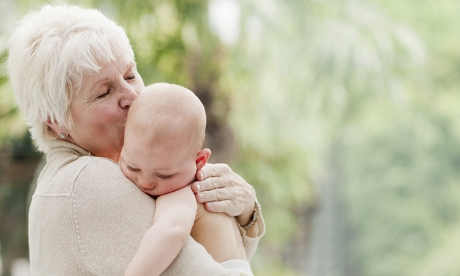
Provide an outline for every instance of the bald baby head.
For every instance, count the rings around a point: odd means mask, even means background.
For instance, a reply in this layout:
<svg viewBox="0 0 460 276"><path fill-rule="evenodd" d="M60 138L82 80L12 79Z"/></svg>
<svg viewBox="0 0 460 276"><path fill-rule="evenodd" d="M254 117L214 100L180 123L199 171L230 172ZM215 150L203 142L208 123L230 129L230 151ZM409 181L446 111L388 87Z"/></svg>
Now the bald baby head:
<svg viewBox="0 0 460 276"><path fill-rule="evenodd" d="M200 150L204 143L206 123L206 115L204 107L200 100L193 92L186 88L179 85L164 83L156 83L146 87L144 91L139 95L133 103L130 108L126 125L126 132L136 132L138 139L148 139L152 143L166 142L167 143L184 142L189 144L193 150Z"/></svg>

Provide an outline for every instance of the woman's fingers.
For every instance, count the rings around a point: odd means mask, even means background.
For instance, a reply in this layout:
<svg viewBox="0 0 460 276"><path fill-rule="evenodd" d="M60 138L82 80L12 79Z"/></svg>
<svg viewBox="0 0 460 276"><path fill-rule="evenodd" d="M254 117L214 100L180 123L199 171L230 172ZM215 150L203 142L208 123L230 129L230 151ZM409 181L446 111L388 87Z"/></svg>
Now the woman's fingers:
<svg viewBox="0 0 460 276"><path fill-rule="evenodd" d="M223 164L221 163L217 164L213 164L207 163L202 169L198 171L196 176L197 180L203 180L212 177L219 177L230 173L233 172L227 164Z"/></svg>
<svg viewBox="0 0 460 276"><path fill-rule="evenodd" d="M228 186L232 184L225 182L229 180L223 177L210 177L198 182L196 182L199 186L199 190L200 192L209 191L211 190L223 188Z"/></svg>
<svg viewBox="0 0 460 276"><path fill-rule="evenodd" d="M241 214L244 209L244 205L238 205L235 195L229 194L227 187L222 189L216 189L209 191L200 192L195 195L198 203L203 203L206 209L211 212L221 212L225 213L230 216L237 216Z"/></svg>
<svg viewBox="0 0 460 276"><path fill-rule="evenodd" d="M245 223L253 213L255 201L255 192L252 186L247 183L242 177L232 171L228 165L224 164L208 164L196 174L197 181L192 184L192 189L194 192L198 203L204 203L207 210L213 212L223 212L230 216L235 216L240 223Z"/></svg>
<svg viewBox="0 0 460 276"><path fill-rule="evenodd" d="M208 202L204 204L204 207L210 212L218 212L227 213L224 211L229 209L229 205L231 205L231 202L227 200L224 201Z"/></svg>
<svg viewBox="0 0 460 276"><path fill-rule="evenodd" d="M207 210L213 212L223 212L230 216L239 216L247 209L253 209L255 198L253 189L251 185L241 186L232 185L226 186L221 183L225 183L229 181L222 181L222 177L217 177L211 182L209 178L204 181L200 181L198 185L202 185L206 188L201 188L195 195L198 203L204 203ZM206 187L212 187L209 189ZM219 188L212 188L217 187Z"/></svg>
<svg viewBox="0 0 460 276"><path fill-rule="evenodd" d="M201 191L196 195L198 203L211 202L216 201L231 200L234 196L228 193L230 189L226 188L221 188L219 189L214 189L207 191Z"/></svg>
<svg viewBox="0 0 460 276"><path fill-rule="evenodd" d="M205 191L216 188L217 187L215 183L212 182L214 177L220 176L215 173L215 169L213 167L217 165L207 163L201 170L197 171L195 178L196 178L196 182L192 183L191 187L194 193L196 194L201 191Z"/></svg>

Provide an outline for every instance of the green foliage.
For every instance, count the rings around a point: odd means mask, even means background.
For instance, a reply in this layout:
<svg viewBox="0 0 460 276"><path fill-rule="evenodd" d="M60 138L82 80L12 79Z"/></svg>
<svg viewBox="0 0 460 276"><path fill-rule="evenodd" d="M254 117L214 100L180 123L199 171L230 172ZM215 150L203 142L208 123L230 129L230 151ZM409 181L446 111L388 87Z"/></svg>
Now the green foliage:
<svg viewBox="0 0 460 276"><path fill-rule="evenodd" d="M418 275L422 276L435 275L452 276L457 275L460 270L460 265L458 261L460 257L458 250L458 245L460 241L460 235L458 234L460 230L458 223L456 225L452 225L449 230L444 232L440 239L430 251L422 257L420 262L416 264L412 264L408 271L407 275Z"/></svg>
<svg viewBox="0 0 460 276"><path fill-rule="evenodd" d="M410 274L408 268L417 267L426 256L436 248L446 229L458 221L460 186L457 168L460 160L460 131L450 114L434 114L425 108L416 107L394 108L385 105L374 108L347 130L342 146L343 152L341 161L343 169L347 205L353 240L351 244L353 259L363 271L362 275L420 275L420 273Z"/></svg>
<svg viewBox="0 0 460 276"><path fill-rule="evenodd" d="M434 7L428 3L422 4L418 1L390 2L380 3L388 13L393 13L419 34L427 51L424 63L418 64L417 73L402 74L397 70L395 75L403 85L406 96L404 100L393 103L387 101L369 102L343 128L340 142L340 169L343 176L342 183L348 215L351 238L349 251L352 255L350 264L357 269L353 275L454 275L458 273L458 265L452 260L458 256L448 244L458 239L459 183L458 169L460 153L458 119L458 97L454 91L458 90L458 78L453 77L460 57L447 49L452 49L456 27L454 16L447 10L458 4L451 1L441 1ZM449 26L442 31L436 27L441 21ZM394 61L407 67L407 60L398 58Z"/></svg>
<svg viewBox="0 0 460 276"><path fill-rule="evenodd" d="M111 1L103 0L80 0L73 3L99 8L126 28L134 48L139 70L146 84L161 81L177 83L192 88L204 102L208 113L208 141L219 162L229 162L232 168L255 186L268 229L253 263L257 275L296 275L280 262L282 252L297 229L297 210L314 207L319 203L315 185L333 174L338 176L350 239L346 250L354 275L456 275L460 268L456 260L460 257L455 247L460 238L459 210L460 186L457 168L460 164L460 129L457 121L460 83L458 75L460 64L458 8L460 4L455 0L427 1L312 1L290 0L241 1L240 38L233 44L223 44L211 29L208 20L208 1L200 0ZM2 67L0 73L0 143L6 147L25 133L25 127L14 101L12 91ZM19 11L37 7L41 1L18 1ZM11 200L10 189L1 188L0 198ZM4 51L0 59L7 58Z"/></svg>
<svg viewBox="0 0 460 276"><path fill-rule="evenodd" d="M8 80L4 61L7 55L6 50L0 54L0 100L0 144L5 143L14 138L18 138L26 132L26 127L23 118L20 116L19 111L16 105L11 86L9 84Z"/></svg>

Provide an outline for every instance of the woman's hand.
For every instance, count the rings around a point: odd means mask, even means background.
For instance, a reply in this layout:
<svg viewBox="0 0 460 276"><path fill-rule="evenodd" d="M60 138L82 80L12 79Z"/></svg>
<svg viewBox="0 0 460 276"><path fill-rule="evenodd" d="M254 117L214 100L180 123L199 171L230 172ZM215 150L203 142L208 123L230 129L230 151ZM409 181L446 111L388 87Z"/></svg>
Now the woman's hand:
<svg viewBox="0 0 460 276"><path fill-rule="evenodd" d="M255 208L255 189L240 176L232 171L228 165L224 164L208 164L196 173L196 177L197 181L192 184L192 189L195 194L198 203L204 203L205 208L211 212L223 212L230 216L236 217L240 225L244 226L249 223Z"/></svg>

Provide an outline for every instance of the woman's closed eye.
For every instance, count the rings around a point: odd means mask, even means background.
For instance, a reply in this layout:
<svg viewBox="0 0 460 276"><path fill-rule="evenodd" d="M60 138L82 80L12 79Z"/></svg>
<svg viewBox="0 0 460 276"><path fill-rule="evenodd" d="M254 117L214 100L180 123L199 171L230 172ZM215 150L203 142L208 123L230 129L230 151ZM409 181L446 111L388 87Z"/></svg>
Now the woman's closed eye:
<svg viewBox="0 0 460 276"><path fill-rule="evenodd" d="M97 95L97 99L101 99L104 98L110 94L111 89L108 89L105 93L101 94L98 96Z"/></svg>

